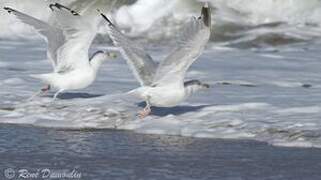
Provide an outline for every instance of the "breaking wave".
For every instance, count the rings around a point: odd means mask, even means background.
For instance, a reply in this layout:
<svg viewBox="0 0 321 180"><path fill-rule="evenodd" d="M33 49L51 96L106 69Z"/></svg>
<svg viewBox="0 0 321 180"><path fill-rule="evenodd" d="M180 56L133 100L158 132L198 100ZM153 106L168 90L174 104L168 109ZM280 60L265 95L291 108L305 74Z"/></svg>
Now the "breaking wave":
<svg viewBox="0 0 321 180"><path fill-rule="evenodd" d="M222 45L244 48L274 46L292 43L311 41L321 36L320 20L321 18L321 2L318 0L245 0L209 0L210 4L213 8L213 32L212 41ZM173 39L182 25L192 16L198 16L202 2L194 0L124 0L120 1L112 0L98 0L94 1L74 0L25 0L23 3L17 0L3 0L0 4L1 9L5 6L10 6L25 12L43 20L48 21L50 16L49 3L59 2L69 6L78 8L85 7L88 3L97 2L97 8L104 8L109 7L110 14L118 25L129 35L133 37L143 37L149 40L158 42L164 40ZM5 27L0 33L0 38L4 39L31 38L36 38L37 36L31 28L19 22L13 17L9 16L4 10L0 10L1 19L0 26Z"/></svg>

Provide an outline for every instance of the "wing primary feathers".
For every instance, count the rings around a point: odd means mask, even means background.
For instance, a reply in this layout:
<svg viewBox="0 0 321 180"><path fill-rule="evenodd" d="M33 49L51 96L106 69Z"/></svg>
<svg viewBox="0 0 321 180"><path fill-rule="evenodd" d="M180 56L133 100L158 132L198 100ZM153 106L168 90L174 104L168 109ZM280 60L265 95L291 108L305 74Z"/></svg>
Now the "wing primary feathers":
<svg viewBox="0 0 321 180"><path fill-rule="evenodd" d="M50 4L49 7L53 12L54 10L54 8L52 8L56 5L54 4Z"/></svg>
<svg viewBox="0 0 321 180"><path fill-rule="evenodd" d="M183 31L179 40L178 47L161 62L158 68L155 76L153 82L159 85L168 85L169 83L173 83L182 82L185 76L187 71L194 62L196 61L203 51L209 39L211 32L211 15L210 8L206 2L201 10L201 15L198 19L194 18L188 23ZM191 82L187 83L193 85L190 87L199 87L196 80Z"/></svg>
<svg viewBox="0 0 321 180"><path fill-rule="evenodd" d="M212 26L211 25L211 10L208 4L209 3L205 3L205 4L202 9L201 17L203 20L204 24L208 27Z"/></svg>
<svg viewBox="0 0 321 180"><path fill-rule="evenodd" d="M80 14L73 10L65 6L58 3L54 3L56 4L50 4L49 7L53 12L54 10L53 6L54 7L55 7L59 9L64 9L68 10L71 14L75 16L79 16Z"/></svg>
<svg viewBox="0 0 321 180"><path fill-rule="evenodd" d="M4 11L5 10L9 13L16 11L15 10L11 8L7 7L4 7Z"/></svg>
<svg viewBox="0 0 321 180"><path fill-rule="evenodd" d="M113 26L113 24L107 17L107 16L100 12L102 11L98 10L97 10L106 21L107 21L110 26Z"/></svg>

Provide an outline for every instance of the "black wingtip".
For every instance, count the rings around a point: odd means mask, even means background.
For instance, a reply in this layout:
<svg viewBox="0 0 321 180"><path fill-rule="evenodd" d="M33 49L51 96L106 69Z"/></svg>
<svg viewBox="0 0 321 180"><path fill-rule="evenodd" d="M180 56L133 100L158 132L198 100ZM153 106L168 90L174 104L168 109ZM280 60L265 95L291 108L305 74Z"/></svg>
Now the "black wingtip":
<svg viewBox="0 0 321 180"><path fill-rule="evenodd" d="M8 7L4 7L4 11L5 10L9 13L13 12L14 10L13 9Z"/></svg>
<svg viewBox="0 0 321 180"><path fill-rule="evenodd" d="M54 11L54 7L57 5L54 4L50 4L49 7L52 11Z"/></svg>
<svg viewBox="0 0 321 180"><path fill-rule="evenodd" d="M98 8L97 10L103 18L107 21L109 25L113 26L113 23L108 19L106 15L102 13Z"/></svg>
<svg viewBox="0 0 321 180"><path fill-rule="evenodd" d="M69 11L75 16L80 16L80 14L73 10Z"/></svg>
<svg viewBox="0 0 321 180"><path fill-rule="evenodd" d="M49 7L52 11L54 11L54 7L56 7L58 9L65 9L69 11L72 15L76 16L80 16L80 14L73 10L61 4L57 3L53 4L50 4Z"/></svg>
<svg viewBox="0 0 321 180"><path fill-rule="evenodd" d="M207 2L206 2L203 7L202 10L202 16L204 23L207 27L210 27L211 25L211 9L208 4Z"/></svg>

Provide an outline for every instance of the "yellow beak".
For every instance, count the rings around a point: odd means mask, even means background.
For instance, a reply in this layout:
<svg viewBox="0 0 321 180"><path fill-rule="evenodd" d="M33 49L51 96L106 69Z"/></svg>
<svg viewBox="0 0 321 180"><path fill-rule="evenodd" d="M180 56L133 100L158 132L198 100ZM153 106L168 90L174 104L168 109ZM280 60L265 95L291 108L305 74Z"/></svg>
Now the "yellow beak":
<svg viewBox="0 0 321 180"><path fill-rule="evenodd" d="M108 57L109 57L113 59L117 58L117 54L112 52L109 52L107 53Z"/></svg>

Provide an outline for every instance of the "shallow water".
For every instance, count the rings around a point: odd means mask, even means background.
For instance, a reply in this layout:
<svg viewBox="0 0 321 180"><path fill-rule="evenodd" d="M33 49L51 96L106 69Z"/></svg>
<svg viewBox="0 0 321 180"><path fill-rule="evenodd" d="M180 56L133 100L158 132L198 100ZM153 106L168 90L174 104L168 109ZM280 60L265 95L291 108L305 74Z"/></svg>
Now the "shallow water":
<svg viewBox="0 0 321 180"><path fill-rule="evenodd" d="M29 124L44 127L83 129L82 128L131 130L140 133L174 135L210 138L250 139L262 141L281 146L321 147L321 123L320 118L321 106L320 75L321 67L319 59L320 49L318 43L302 44L265 49L240 50L217 46L210 44L207 49L197 62L191 67L186 79L198 79L211 85L211 89L196 94L175 108L153 108L153 115L142 120L137 117L137 113L143 106L140 100L123 94L135 88L138 84L122 58L106 62L101 69L96 82L86 89L69 92L61 95L56 103L51 103L53 92L46 96L37 98L32 101L25 101L43 85L27 75L51 72L51 67L45 56L45 44L37 41L1 41L0 46L0 97L0 123ZM168 49L161 46L152 46L147 49L155 59L160 60L168 53ZM108 46L95 45L92 51L98 49L107 50Z"/></svg>
<svg viewBox="0 0 321 180"><path fill-rule="evenodd" d="M53 92L32 101L26 100L43 85L27 75L51 72L52 69L46 59L46 44L37 40L22 40L18 37L30 37L30 39L39 39L32 30L0 10L0 14L7 18L0 20L1 27L5 27L0 33L0 132L1 136L0 141L0 179L3 179L3 173L17 175L18 171L24 169L34 172L51 171L59 175L63 171L80 173L84 179L167 179L318 179L320 175L320 150L311 147L321 148L321 86L320 38L319 18L321 13L317 0L303 1L296 0L278 1L225 1L211 1L211 5L215 7L213 39L200 58L191 68L185 79L198 79L211 85L211 89L194 95L175 108L152 108L152 115L142 120L137 117L137 112L145 105L140 100L123 94L139 86L122 57L104 64L95 83L86 89L63 93L57 102L52 102ZM147 49L157 61L166 56L174 43L173 38L187 18L199 12L200 4L193 1L176 1L156 0L147 5L144 0L126 2L132 5L115 10L113 14L116 22L132 36L144 41ZM45 20L49 19L46 6L50 1L40 3L34 6L35 1L27 1L19 4L16 8ZM110 49L109 45L101 45L95 44L91 51ZM102 34L97 38L97 42L107 42L107 36ZM13 1L4 1L1 5L13 6L18 4ZM89 2L80 0L73 4L75 8ZM280 147L278 146L305 147L305 149ZM145 17L151 10L155 11L152 16ZM159 11L152 7L159 7L163 3L163 8ZM98 3L111 2L97 0ZM128 16L130 21L121 18Z"/></svg>
<svg viewBox="0 0 321 180"><path fill-rule="evenodd" d="M0 129L0 159L0 178L4 179L4 170L10 168L15 171L15 177L20 175L19 170L25 169L32 173L49 169L52 174L63 171L71 172L75 170L82 179L127 179L158 179L163 180L190 179L205 180L220 179L224 180L259 179L280 180L319 179L321 164L321 149L271 147L265 143L250 141L203 139L172 136L146 135L138 134L126 131L98 130L85 130L79 131L38 128L28 126L8 125L1 124Z"/></svg>

